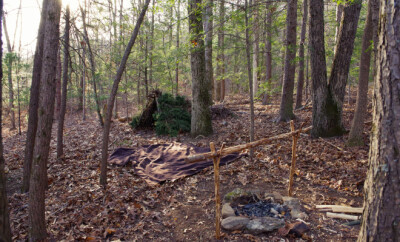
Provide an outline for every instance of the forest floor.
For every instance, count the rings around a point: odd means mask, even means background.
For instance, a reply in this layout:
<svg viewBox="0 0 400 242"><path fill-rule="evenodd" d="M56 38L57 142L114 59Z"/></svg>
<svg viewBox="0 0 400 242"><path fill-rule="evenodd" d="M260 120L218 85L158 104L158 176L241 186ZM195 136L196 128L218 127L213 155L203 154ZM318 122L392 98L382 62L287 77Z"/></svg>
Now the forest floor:
<svg viewBox="0 0 400 242"><path fill-rule="evenodd" d="M65 159L56 160L56 142L54 138L51 143L51 153L48 166L49 188L46 194L46 218L49 237L55 241L90 240L186 241L213 241L215 237L215 214L213 168L208 168L195 175L155 186L151 186L133 172L131 167L109 167L108 178L108 188L105 192L99 185L99 163L101 156L102 131L94 114L82 122L80 114L68 113L65 128ZM369 133L364 132L366 146L351 148L345 146L347 136L323 139L312 139L307 135L302 135L298 141L296 172L294 187L294 196L300 199L308 218L305 219L311 229L306 236L313 241L355 241L359 231L359 225L350 227L342 224L348 221L329 218L325 214L315 210L315 204L340 204L358 207L362 206L362 184L366 176L369 144ZM226 166L221 166L221 192L222 196L235 188L255 189L271 193L275 191L285 196L287 192L292 140L288 138L255 148L255 158L252 163L247 155ZM118 147L134 147L147 144L179 142L208 147L210 141L214 141L218 149L224 141L227 147L249 142L249 102L244 96L229 96L223 106L233 112L233 116L213 116L214 135L207 137L192 138L187 134L182 134L177 137L156 136L153 131L133 131L127 123L113 122L110 137L110 152ZM14 240L27 240L28 196L19 192L22 178L22 167L26 134L18 135L16 131L10 131L4 127L4 140L9 199L11 210L11 222ZM279 98L274 98L271 104L264 106L257 102L255 106L255 120L256 140L291 131L289 123L275 123L279 108ZM223 231L224 235L223 240L232 241L294 241L294 239L283 237L276 232L255 235L238 232ZM298 128L302 122L306 123L305 127L311 125L311 106L295 111L296 117L295 124ZM348 105L346 100L343 119L345 127L349 130L355 104L355 94ZM372 124L367 122L364 131L370 130ZM367 121L371 121L371 107L369 107ZM53 137L55 137L57 124L53 128Z"/></svg>

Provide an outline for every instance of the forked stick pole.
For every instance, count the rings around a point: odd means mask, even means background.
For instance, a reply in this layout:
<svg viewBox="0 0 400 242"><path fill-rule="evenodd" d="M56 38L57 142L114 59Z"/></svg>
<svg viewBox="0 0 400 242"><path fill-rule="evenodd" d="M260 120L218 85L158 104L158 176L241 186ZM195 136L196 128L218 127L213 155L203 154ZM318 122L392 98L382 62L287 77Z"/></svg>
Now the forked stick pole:
<svg viewBox="0 0 400 242"><path fill-rule="evenodd" d="M295 171L296 159L296 150L297 140L301 131L303 124L300 128L300 131L296 133L294 133L295 129L293 120L291 120L290 123L291 131L293 135L292 150L292 156L290 172L289 180L288 193L289 196L292 196L293 186L293 179Z"/></svg>
<svg viewBox="0 0 400 242"><path fill-rule="evenodd" d="M224 143L222 146L219 153L217 154L214 143L210 141L210 149L213 154L215 154L215 156L213 156L214 174L215 195L216 211L216 239L220 239L220 223L221 213L220 202L219 183L220 183L219 176L219 167L221 155L222 151L224 147Z"/></svg>

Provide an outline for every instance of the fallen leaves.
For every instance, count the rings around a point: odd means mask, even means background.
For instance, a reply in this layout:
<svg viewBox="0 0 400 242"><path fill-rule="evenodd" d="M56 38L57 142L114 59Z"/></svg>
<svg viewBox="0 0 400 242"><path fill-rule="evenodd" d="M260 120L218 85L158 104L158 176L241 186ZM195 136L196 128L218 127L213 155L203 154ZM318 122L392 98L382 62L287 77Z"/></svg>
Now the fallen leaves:
<svg viewBox="0 0 400 242"><path fill-rule="evenodd" d="M56 240L81 240L86 241L113 240L150 240L165 241L178 240L182 241L197 238L208 240L214 238L214 192L212 167L193 176L156 186L150 186L133 173L129 166L120 168L111 167L108 174L109 188L105 191L98 185L101 138L101 130L94 115L83 123L77 115L68 115L65 132L65 157L61 160L55 159L56 141L52 140L48 172L49 180L49 189L46 194L46 217L48 233ZM361 205L361 188L367 167L368 146L357 148L346 148L344 152L334 147L344 148L344 138L329 138L330 145L302 135L299 139L294 192L308 208L317 203ZM289 139L255 148L255 160L251 163L248 157L244 157L226 166L221 167L221 195L235 187L247 187L269 191L286 191L291 153L291 140ZM201 146L207 146L212 139L219 148L224 141L228 147L249 142L249 128L247 124L249 120L248 104L244 102L243 97L234 98L225 102L225 108L230 110L233 114L213 121L215 133L211 136L194 139L187 135L181 135L175 138L154 136L154 133L146 131L133 132L127 123L113 122L111 132L110 151L119 146L135 146L156 143L168 143L176 140ZM7 175L9 187L12 228L14 232L13 240L27 240L27 208L28 195L19 193L25 136L19 136L10 132L5 139L6 166L9 170ZM279 105L256 105L256 109L264 114L255 117L256 139L289 132L289 125L285 123L271 123L272 118L278 113ZM339 239L343 233L350 237L358 233L354 229L345 231L337 224L319 214L308 211L310 215L310 236L317 241L323 241L329 238ZM271 241L278 241L282 237L274 233L255 236L240 232L224 234L226 240ZM310 125L310 109L303 109L295 114ZM347 126L351 120L345 116L344 122Z"/></svg>

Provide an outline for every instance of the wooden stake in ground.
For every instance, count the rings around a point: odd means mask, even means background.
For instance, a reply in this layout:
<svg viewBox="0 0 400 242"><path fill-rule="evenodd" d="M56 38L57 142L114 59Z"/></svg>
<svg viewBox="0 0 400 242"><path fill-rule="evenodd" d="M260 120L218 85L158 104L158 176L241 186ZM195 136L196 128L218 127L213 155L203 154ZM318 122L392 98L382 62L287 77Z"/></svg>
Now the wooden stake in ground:
<svg viewBox="0 0 400 242"><path fill-rule="evenodd" d="M295 129L293 120L290 121L291 130L293 138L292 147L292 156L290 173L288 191L288 195L291 196L292 196L293 186L293 179L295 170L296 160L296 149L297 141L300 135L302 128L303 125L302 124L298 132L295 132Z"/></svg>
<svg viewBox="0 0 400 242"><path fill-rule="evenodd" d="M211 152L217 155L213 157L214 173L215 194L216 212L216 238L220 240L220 224L221 212L220 203L219 184L219 167L221 155L222 151L224 147L224 144L222 145L220 150L218 154L217 153L213 142L210 142L210 146Z"/></svg>

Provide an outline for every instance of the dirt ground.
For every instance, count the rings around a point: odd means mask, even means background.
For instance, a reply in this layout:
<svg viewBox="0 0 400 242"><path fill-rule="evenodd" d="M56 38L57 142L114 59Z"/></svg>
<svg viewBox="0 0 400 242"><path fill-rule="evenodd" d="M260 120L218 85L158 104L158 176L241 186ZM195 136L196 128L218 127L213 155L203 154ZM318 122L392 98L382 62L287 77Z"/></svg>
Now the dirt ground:
<svg viewBox="0 0 400 242"><path fill-rule="evenodd" d="M98 241L102 240L175 241L215 241L215 212L213 170L209 168L193 176L155 186L150 186L135 174L130 167L109 167L108 177L109 185L105 192L99 185L99 169L102 129L98 124L94 114L83 122L79 114L68 113L65 128L65 160L56 160L56 142L54 138L51 143L51 154L48 166L49 188L46 194L46 219L49 236L53 241L67 240ZM294 187L294 196L300 199L309 218L303 220L309 225L310 230L304 239L314 241L356 241L360 226L348 226L342 225L346 220L327 218L325 213L315 211L315 204L340 204L358 207L362 206L362 187L367 169L370 121L365 123L365 146L352 148L346 147L347 136L323 139L312 139L307 135L302 135L298 142L297 165ZM156 136L153 131L133 131L127 123L113 122L110 138L110 152L118 147L134 147L147 144L176 142L189 143L199 146L208 146L210 141L214 141L218 149L224 141L226 147L249 142L249 105L244 96L228 96L223 106L233 114L217 113L213 118L214 135L207 137L191 137L187 134L182 134L178 137ZM223 195L237 187L271 193L276 191L283 195L287 195L292 139L284 139L271 144L256 147L254 161L247 156L221 168L221 194ZM28 195L20 193L22 170L26 132L22 132L21 136L15 131L9 131L5 122L4 139L11 222L14 241L27 240ZM257 102L255 108L255 120L256 140L291 131L289 123L275 123L279 108L279 98L273 98L273 103L264 106ZM295 239L280 236L277 232L254 235L244 233L240 231L223 231L223 241L295 241ZM305 127L311 125L311 106L295 111L296 117L295 124L297 128L305 121ZM346 100L343 119L345 127L349 130L355 104L354 97L348 105ZM371 120L371 107L369 107L367 121ZM57 127L56 122L53 131L53 138Z"/></svg>

